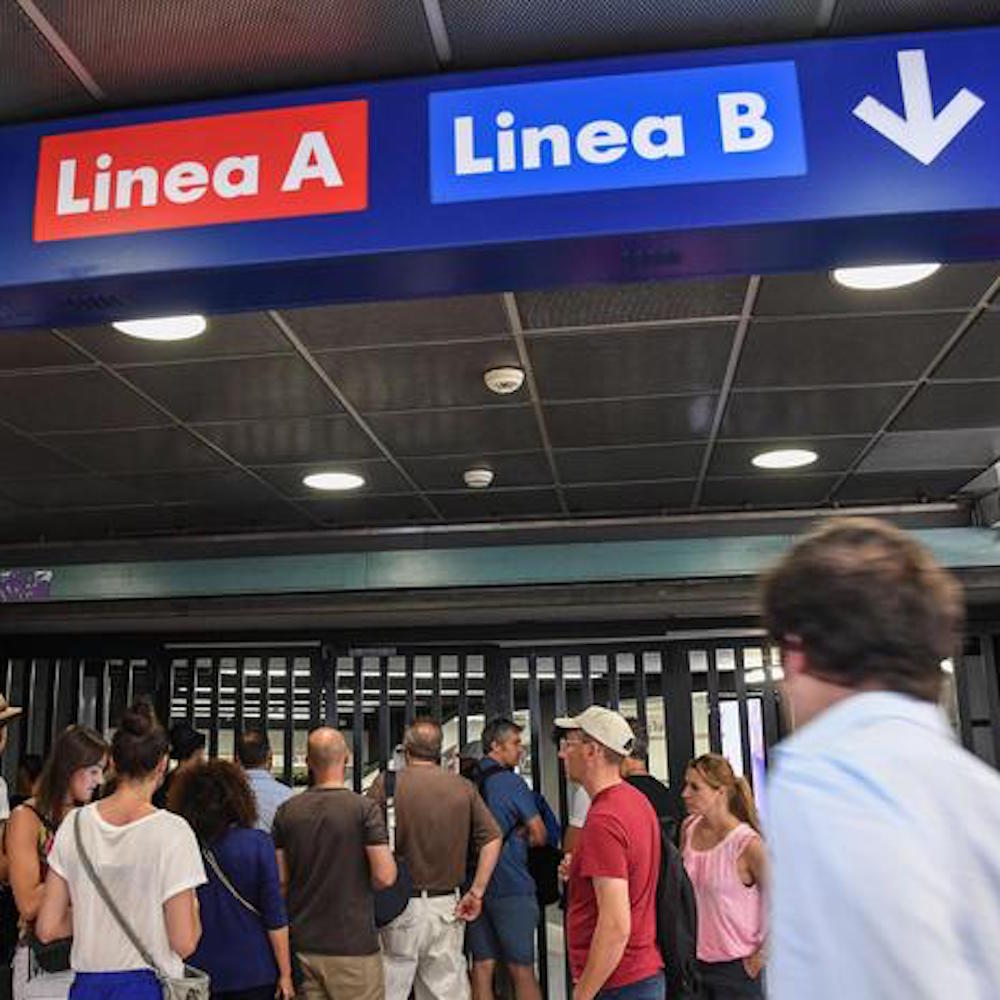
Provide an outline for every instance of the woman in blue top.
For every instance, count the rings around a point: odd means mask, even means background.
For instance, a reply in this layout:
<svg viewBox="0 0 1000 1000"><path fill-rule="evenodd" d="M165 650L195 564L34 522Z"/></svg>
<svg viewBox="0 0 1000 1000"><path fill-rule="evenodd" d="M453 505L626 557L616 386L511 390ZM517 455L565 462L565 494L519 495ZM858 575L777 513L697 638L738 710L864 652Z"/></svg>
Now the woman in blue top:
<svg viewBox="0 0 1000 1000"><path fill-rule="evenodd" d="M197 890L203 933L197 949L187 961L210 975L213 1000L292 1000L295 994L292 978L287 914L280 890L273 840L265 833L253 828L256 820L255 801L242 771L230 762L212 761L179 773L169 794L169 806L191 824L203 851L208 882Z"/></svg>

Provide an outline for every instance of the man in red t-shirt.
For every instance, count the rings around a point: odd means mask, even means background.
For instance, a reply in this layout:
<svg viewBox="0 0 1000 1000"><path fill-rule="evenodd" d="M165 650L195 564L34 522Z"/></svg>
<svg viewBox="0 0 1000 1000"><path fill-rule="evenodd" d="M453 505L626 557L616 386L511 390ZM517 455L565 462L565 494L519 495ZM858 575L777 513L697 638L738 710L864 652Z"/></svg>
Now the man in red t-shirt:
<svg viewBox="0 0 1000 1000"><path fill-rule="evenodd" d="M575 985L572 1000L665 1000L664 964L656 942L656 890L660 867L660 827L655 813L645 796L620 778L621 762L632 746L633 734L624 717L606 708L592 706L576 717L556 719L556 726L565 732L560 741L560 754L570 779L584 786L592 802L574 853L567 856L568 880L567 936L571 971Z"/></svg>

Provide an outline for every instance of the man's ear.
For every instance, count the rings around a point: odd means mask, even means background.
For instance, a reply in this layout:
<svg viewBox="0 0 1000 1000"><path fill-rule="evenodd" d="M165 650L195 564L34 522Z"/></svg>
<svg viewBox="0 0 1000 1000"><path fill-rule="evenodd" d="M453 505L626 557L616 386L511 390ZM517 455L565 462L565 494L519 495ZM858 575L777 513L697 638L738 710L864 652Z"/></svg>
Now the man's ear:
<svg viewBox="0 0 1000 1000"><path fill-rule="evenodd" d="M801 639L797 636L788 636L782 644L782 667L786 678L796 678L808 673L808 660Z"/></svg>

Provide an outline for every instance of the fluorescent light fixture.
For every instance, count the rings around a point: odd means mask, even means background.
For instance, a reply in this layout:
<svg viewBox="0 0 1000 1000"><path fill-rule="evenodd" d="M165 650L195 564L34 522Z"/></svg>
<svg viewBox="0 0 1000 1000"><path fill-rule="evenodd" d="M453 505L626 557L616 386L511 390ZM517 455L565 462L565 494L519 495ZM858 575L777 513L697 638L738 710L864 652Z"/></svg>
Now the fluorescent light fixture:
<svg viewBox="0 0 1000 1000"><path fill-rule="evenodd" d="M781 470L799 468L812 464L818 459L817 453L806 449L779 449L760 453L752 458L752 464L758 468L770 470Z"/></svg>
<svg viewBox="0 0 1000 1000"><path fill-rule="evenodd" d="M207 327L207 321L203 315L193 314L114 322L112 326L121 333L140 339L154 341L177 341L190 339L203 333Z"/></svg>
<svg viewBox="0 0 1000 1000"><path fill-rule="evenodd" d="M326 491L347 491L357 489L365 484L364 478L354 473L333 471L327 471L306 475L303 480L304 485L312 489Z"/></svg>
<svg viewBox="0 0 1000 1000"><path fill-rule="evenodd" d="M832 271L833 280L848 288L860 290L885 290L898 288L910 285L926 279L938 271L942 265L935 262L924 263L837 268Z"/></svg>

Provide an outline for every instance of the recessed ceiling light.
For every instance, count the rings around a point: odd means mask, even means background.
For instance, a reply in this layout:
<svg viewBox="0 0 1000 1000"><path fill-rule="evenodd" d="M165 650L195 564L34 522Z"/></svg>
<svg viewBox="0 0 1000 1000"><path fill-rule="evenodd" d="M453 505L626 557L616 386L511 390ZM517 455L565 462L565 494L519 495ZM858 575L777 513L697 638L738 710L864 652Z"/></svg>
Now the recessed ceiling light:
<svg viewBox="0 0 1000 1000"><path fill-rule="evenodd" d="M512 366L504 366L487 370L483 375L486 386L493 392L502 395L511 394L518 391L524 383L525 377L524 371L520 368Z"/></svg>
<svg viewBox="0 0 1000 1000"><path fill-rule="evenodd" d="M207 321L203 315L187 315L114 322L112 326L120 332L136 338L154 341L178 341L193 338L204 332L207 326Z"/></svg>
<svg viewBox="0 0 1000 1000"><path fill-rule="evenodd" d="M818 459L817 453L804 449L780 449L760 453L752 458L752 464L758 468L771 470L792 469L810 465Z"/></svg>
<svg viewBox="0 0 1000 1000"><path fill-rule="evenodd" d="M348 472L328 471L309 474L303 478L303 484L312 489L326 491L347 491L357 489L364 485L365 481L362 476Z"/></svg>
<svg viewBox="0 0 1000 1000"><path fill-rule="evenodd" d="M494 473L491 469L480 467L467 469L463 474L463 479L467 487L474 489L483 489L487 488L492 484L495 477Z"/></svg>
<svg viewBox="0 0 1000 1000"><path fill-rule="evenodd" d="M838 283L848 288L860 290L887 290L907 286L926 279L938 271L943 266L939 263L923 263L837 268L832 271L832 277Z"/></svg>
<svg viewBox="0 0 1000 1000"><path fill-rule="evenodd" d="M954 663L951 658L943 659L940 664L941 670L946 674L953 675L955 671L954 668Z"/></svg>

